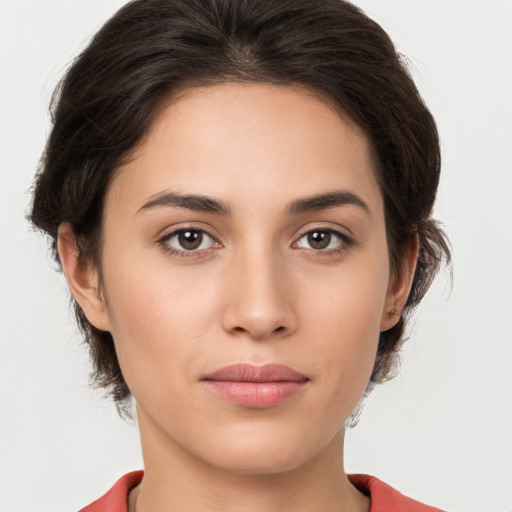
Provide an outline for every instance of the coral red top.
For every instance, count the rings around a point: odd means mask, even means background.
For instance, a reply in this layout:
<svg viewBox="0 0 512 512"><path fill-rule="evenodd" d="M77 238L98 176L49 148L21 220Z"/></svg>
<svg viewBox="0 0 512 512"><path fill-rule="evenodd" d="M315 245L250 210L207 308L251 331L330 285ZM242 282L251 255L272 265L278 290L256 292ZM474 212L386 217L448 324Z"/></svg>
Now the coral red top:
<svg viewBox="0 0 512 512"><path fill-rule="evenodd" d="M350 482L362 492L368 495L371 500L370 512L441 512L440 509L429 507L405 496L388 485L374 477L366 475L359 474L357 475L348 475ZM104 495L100 498L79 512L128 512L128 497L130 490L141 482L143 475L143 471L136 471L127 474L118 480L114 486Z"/></svg>

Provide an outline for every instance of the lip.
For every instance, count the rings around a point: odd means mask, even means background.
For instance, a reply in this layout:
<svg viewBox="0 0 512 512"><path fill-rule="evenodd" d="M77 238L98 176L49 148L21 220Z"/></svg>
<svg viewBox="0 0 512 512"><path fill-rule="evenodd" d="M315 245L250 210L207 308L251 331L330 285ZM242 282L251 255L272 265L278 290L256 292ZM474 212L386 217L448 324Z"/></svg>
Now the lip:
<svg viewBox="0 0 512 512"><path fill-rule="evenodd" d="M260 366L256 366L248 364L234 364L219 369L214 372L203 377L202 381L208 389L217 395L239 406L260 409L274 407L299 393L306 388L310 381L306 376L284 365L278 364L267 364Z"/></svg>

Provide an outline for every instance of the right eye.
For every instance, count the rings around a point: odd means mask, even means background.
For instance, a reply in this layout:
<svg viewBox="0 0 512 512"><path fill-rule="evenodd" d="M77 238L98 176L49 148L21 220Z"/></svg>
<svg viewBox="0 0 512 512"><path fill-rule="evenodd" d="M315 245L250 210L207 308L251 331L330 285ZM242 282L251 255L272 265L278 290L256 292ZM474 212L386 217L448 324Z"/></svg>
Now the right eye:
<svg viewBox="0 0 512 512"><path fill-rule="evenodd" d="M186 228L174 231L162 239L161 242L167 249L173 252L195 252L208 249L214 246L216 242L209 234L204 231L199 229Z"/></svg>

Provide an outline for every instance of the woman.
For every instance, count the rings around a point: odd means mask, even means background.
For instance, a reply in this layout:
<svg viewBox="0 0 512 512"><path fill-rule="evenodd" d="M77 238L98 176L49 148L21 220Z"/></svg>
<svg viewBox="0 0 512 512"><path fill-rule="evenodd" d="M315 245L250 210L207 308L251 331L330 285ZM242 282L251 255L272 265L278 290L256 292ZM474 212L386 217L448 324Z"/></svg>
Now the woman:
<svg viewBox="0 0 512 512"><path fill-rule="evenodd" d="M360 399L391 374L409 312L420 302L448 248L443 234L431 217L439 177L439 143L434 122L384 31L355 7L342 1L139 0L126 5L104 26L66 74L56 99L53 126L35 189L32 222L51 236L76 304L77 317L92 351L96 382L110 391L120 410L126 412L129 397L135 399L146 471L127 474L109 493L83 511L230 510L344 510L348 511L435 510L405 497L374 477L344 474L343 459L344 425L352 423Z"/></svg>

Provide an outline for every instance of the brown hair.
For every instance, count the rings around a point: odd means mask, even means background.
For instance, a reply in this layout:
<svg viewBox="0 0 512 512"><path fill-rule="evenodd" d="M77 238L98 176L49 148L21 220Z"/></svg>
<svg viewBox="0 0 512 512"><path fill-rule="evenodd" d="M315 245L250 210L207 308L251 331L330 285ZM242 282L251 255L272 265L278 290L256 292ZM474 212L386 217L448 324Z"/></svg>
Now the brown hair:
<svg viewBox="0 0 512 512"><path fill-rule="evenodd" d="M449 261L450 254L445 235L430 217L439 180L440 158L438 135L433 117L424 104L400 57L384 30L355 6L342 0L134 0L123 7L107 22L73 63L55 93L51 108L53 125L36 180L31 221L52 238L54 250L59 225L66 220L72 224L82 258L90 258L101 269L101 235L103 204L111 176L148 130L158 110L178 89L231 81L243 81L304 86L328 99L357 124L366 133L373 151L379 183L384 197L386 226L392 271L399 269L404 246L417 234L420 246L419 260L404 315L394 327L381 334L371 383L383 382L391 375L396 354L403 340L406 317L424 296L444 257ZM94 366L93 379L100 386L108 389L121 410L130 394L119 366L111 333L95 329L75 302L77 319L90 348Z"/></svg>

